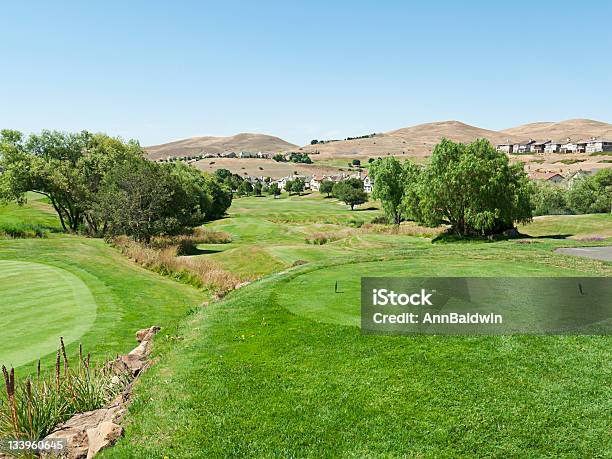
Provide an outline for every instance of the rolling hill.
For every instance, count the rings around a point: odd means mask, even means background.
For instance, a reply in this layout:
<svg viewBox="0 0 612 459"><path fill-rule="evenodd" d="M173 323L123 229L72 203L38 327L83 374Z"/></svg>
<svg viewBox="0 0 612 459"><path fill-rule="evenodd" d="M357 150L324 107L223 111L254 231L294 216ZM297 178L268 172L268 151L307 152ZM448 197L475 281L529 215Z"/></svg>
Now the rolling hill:
<svg viewBox="0 0 612 459"><path fill-rule="evenodd" d="M298 148L298 146L285 141L277 137L263 134L247 133L242 133L228 137L216 137L210 136L189 138L159 145L145 147L150 159L154 160L163 158L196 155L204 153L221 153L227 151L271 152L274 153Z"/></svg>
<svg viewBox="0 0 612 459"><path fill-rule="evenodd" d="M604 138L612 138L612 124L588 119L572 119L559 122L546 122L532 123L499 131L510 136L528 139L564 141L568 138L575 140L585 140L591 137Z"/></svg>
<svg viewBox="0 0 612 459"><path fill-rule="evenodd" d="M429 156L433 148L443 137L459 142L470 142L478 138L485 138L494 144L503 143L508 141L517 142L525 141L531 138L539 140L564 140L569 137L574 140L587 139L591 137L612 138L612 124L588 119L574 119L558 122L536 122L499 131L484 129L457 121L447 121L427 123L376 134L370 137L333 141L300 147L270 135L244 133L229 137L196 137L145 148L152 160L176 156L197 155L203 153L221 153L226 151L275 152L299 150L314 155L313 159L320 160L354 158L367 158L388 155L413 157L417 158Z"/></svg>
<svg viewBox="0 0 612 459"><path fill-rule="evenodd" d="M379 134L373 137L360 139L338 141L322 144L302 146L303 152L318 153L321 159L347 156L356 157L365 157L380 156L388 154L397 155L405 155L415 157L428 156L434 147L443 137L460 142L469 142L479 138L486 138L494 144L504 142L509 138L513 140L521 140L508 134L476 127L457 121L445 121L417 125Z"/></svg>

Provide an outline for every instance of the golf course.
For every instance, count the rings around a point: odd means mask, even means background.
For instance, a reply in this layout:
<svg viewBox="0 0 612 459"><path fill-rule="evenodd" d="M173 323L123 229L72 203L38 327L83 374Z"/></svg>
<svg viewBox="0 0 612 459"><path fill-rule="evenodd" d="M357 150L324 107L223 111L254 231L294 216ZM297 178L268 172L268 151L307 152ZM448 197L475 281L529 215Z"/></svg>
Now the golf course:
<svg viewBox="0 0 612 459"><path fill-rule="evenodd" d="M21 374L33 370L37 358L52 366L59 336L64 336L70 353L77 353L79 341L97 359L132 349L135 330L153 325L163 327L154 344L155 365L138 379L125 423L125 436L112 448L103 451L100 457L458 457L482 456L493 457L604 457L612 455L610 424L612 375L610 338L605 336L365 336L359 330L360 277L365 276L612 276L612 263L554 253L555 248L610 244L611 215L595 215L542 217L519 229L526 237L502 241L432 242L435 231L406 222L398 229L371 223L382 213L374 201L353 212L340 202L314 193L298 196L236 198L226 217L207 224L206 228L231 234L231 243L199 245L196 257L207 257L250 283L217 300L205 291L139 267L102 240L59 233L50 206L42 200L31 200L23 208L11 204L0 209L0 224L36 223L50 229L45 238L0 239L0 324L9 337L0 350L0 363L16 366Z"/></svg>

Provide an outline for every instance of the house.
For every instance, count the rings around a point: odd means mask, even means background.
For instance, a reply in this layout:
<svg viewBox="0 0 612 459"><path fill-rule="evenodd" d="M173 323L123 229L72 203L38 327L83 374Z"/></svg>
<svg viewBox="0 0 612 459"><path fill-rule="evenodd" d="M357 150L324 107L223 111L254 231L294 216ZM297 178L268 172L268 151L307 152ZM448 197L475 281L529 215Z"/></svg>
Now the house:
<svg viewBox="0 0 612 459"><path fill-rule="evenodd" d="M372 179L371 179L369 175L366 175L363 179L364 186L364 190L366 193L370 193L373 191L373 187L374 183Z"/></svg>
<svg viewBox="0 0 612 459"><path fill-rule="evenodd" d="M597 170L584 171L586 170L579 169L579 170L570 175L567 180L570 189L576 181L589 176L595 173L596 171Z"/></svg>
<svg viewBox="0 0 612 459"><path fill-rule="evenodd" d="M326 177L321 175L313 175L309 183L309 187L311 190L318 191L320 188L321 184L325 179L326 181Z"/></svg>
<svg viewBox="0 0 612 459"><path fill-rule="evenodd" d="M552 172L536 172L538 171L529 173L529 179L534 180L545 181L553 183L559 183L565 180L565 177L558 173Z"/></svg>
<svg viewBox="0 0 612 459"><path fill-rule="evenodd" d="M228 158L236 158L237 156L235 152L230 151L226 151L219 154L219 157Z"/></svg>
<svg viewBox="0 0 612 459"><path fill-rule="evenodd" d="M516 143L512 146L512 153L515 154L523 154L531 152L531 147L535 142L535 140L531 139L529 141Z"/></svg>
<svg viewBox="0 0 612 459"><path fill-rule="evenodd" d="M249 152L243 151L241 151L238 155L238 156L240 159L251 158L256 158L257 156L257 154Z"/></svg>
<svg viewBox="0 0 612 459"><path fill-rule="evenodd" d="M258 152L257 154L257 158L263 159L267 159L270 158L270 154L268 153L262 152Z"/></svg>
<svg viewBox="0 0 612 459"><path fill-rule="evenodd" d="M545 141L535 141L531 143L529 152L533 153L540 154L545 152L545 149L547 145L551 143L550 139Z"/></svg>
<svg viewBox="0 0 612 459"><path fill-rule="evenodd" d="M612 152L612 140L602 139L591 138L587 143L585 151L587 153L610 152Z"/></svg>
<svg viewBox="0 0 612 459"><path fill-rule="evenodd" d="M561 152L566 153L586 153L586 149L588 141L578 141L574 142L568 139L567 143L563 144L561 148Z"/></svg>
<svg viewBox="0 0 612 459"><path fill-rule="evenodd" d="M545 145L544 152L547 153L556 153L561 152L561 147L562 149L563 142L552 142L552 141Z"/></svg>
<svg viewBox="0 0 612 459"><path fill-rule="evenodd" d="M498 152L502 152L508 154L512 154L514 150L514 146L515 144L513 143L508 139L506 143L496 145L496 148Z"/></svg>

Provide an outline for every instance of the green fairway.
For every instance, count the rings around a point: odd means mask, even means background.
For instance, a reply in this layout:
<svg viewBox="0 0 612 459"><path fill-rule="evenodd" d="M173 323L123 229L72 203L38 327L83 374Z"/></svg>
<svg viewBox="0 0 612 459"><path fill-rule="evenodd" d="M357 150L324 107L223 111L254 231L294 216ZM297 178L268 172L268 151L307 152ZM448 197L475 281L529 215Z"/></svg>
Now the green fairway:
<svg viewBox="0 0 612 459"><path fill-rule="evenodd" d="M33 370L36 360L42 357L44 366L52 366L60 335L68 344L68 354L76 355L79 342L97 361L131 350L135 344L134 334L138 329L160 324L170 337L179 320L190 310L198 306L206 297L199 291L138 267L101 240L53 233L44 239L0 239L0 329L2 333L2 345L0 349L0 363L19 367L18 375ZM34 222L54 228L58 227L57 219L44 201L35 200L22 207L12 205L0 207L0 221L14 224Z"/></svg>
<svg viewBox="0 0 612 459"><path fill-rule="evenodd" d="M102 457L376 457L468 457L473 455L496 457L605 457L612 454L609 432L611 351L609 336L507 336L459 337L425 336L364 336L358 328L360 276L612 276L612 263L555 254L553 249L585 244L569 238L584 234L605 234L610 220L602 216L563 217L534 222L521 230L534 238L494 242L433 243L426 237L372 232L364 226L381 213L376 209L352 212L339 202L314 195L298 197L236 199L227 218L209 223L206 227L231 233L230 244L202 244L198 257L208 257L239 274L259 280L206 307L198 307L205 297L194 289L140 268L100 240L57 234L44 239L0 240L0 286L2 299L0 326L13 334L0 352L21 363L20 374L32 369L36 354L46 354L44 363L51 366L58 332L71 340L68 351L76 354L78 341L99 357L127 351L134 345L134 330L159 323L164 331L155 338L156 363L138 382L125 424L126 435L114 448L103 451ZM39 208L8 208L0 220L18 219L21 211L49 219ZM324 245L306 244L307 236L319 232L341 235ZM51 346L36 350L32 345L42 326ZM44 328L50 322L59 328Z"/></svg>
<svg viewBox="0 0 612 459"><path fill-rule="evenodd" d="M361 335L358 326L360 276L612 276L612 265L603 262L553 254L553 248L580 244L570 239L541 238L515 241L432 244L430 239L355 231L344 238L319 247L304 243L304 236L324 224L327 231L349 226L353 215L333 201L313 196L280 200L253 198L237 199L228 217L209 226L232 233L233 242L225 247L206 246L208 256L239 269L273 273L209 306L182 322L179 344L157 343L162 360L139 383L128 421L126 438L102 456L119 458L140 456L199 457L470 457L476 455L487 457L604 457L612 453L612 442L609 435L610 387L610 338L593 336L413 337ZM295 260L304 260L306 265L290 268ZM335 221L327 214L336 208ZM607 226L604 219L596 229ZM369 219L379 214L372 209ZM551 226L552 236L560 234Z"/></svg>
<svg viewBox="0 0 612 459"><path fill-rule="evenodd" d="M58 337L62 335L66 344L76 341L91 328L96 316L96 303L88 287L77 277L65 270L38 263L0 260L0 298L6 299L0 309L0 328L3 332L3 345L0 349L0 364L17 367L54 351L58 345Z"/></svg>
<svg viewBox="0 0 612 459"><path fill-rule="evenodd" d="M580 238L598 237L603 238L612 238L612 214L589 214L587 215L548 216L536 217L533 222L527 225L520 226L519 230L536 237L543 236L550 236Z"/></svg>
<svg viewBox="0 0 612 459"><path fill-rule="evenodd" d="M417 277L456 276L481 277L504 276L579 276L582 272L564 268L556 268L539 261L535 256L525 260L517 260L510 264L502 253L485 261L481 258L471 258L468 251L455 250L451 253L432 250L424 256L390 261L374 261L362 263L352 263L317 269L294 277L284 282L279 282L275 290L279 303L293 313L304 316L316 321L356 326L360 326L360 311L361 277ZM337 284L339 292L334 292Z"/></svg>

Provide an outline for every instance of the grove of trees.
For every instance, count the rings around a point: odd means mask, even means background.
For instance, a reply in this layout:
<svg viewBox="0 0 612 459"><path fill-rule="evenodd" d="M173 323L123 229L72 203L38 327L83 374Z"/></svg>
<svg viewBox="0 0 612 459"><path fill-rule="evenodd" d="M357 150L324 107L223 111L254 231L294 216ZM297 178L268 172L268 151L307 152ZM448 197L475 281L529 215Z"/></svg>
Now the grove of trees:
<svg viewBox="0 0 612 459"><path fill-rule="evenodd" d="M532 185L524 171L522 163L511 164L505 154L498 152L488 141L481 139L469 144L462 144L443 139L434 149L428 166L420 167L409 161L402 163L391 157L377 159L369 169L374 181L373 196L381 200L386 216L397 224L407 217L427 226L450 225L452 232L462 236L495 234L514 227L515 223L531 221L533 211L532 195Z"/></svg>
<svg viewBox="0 0 612 459"><path fill-rule="evenodd" d="M534 208L534 215L602 213L612 212L612 169L603 169L592 175L576 179L567 186L545 182L535 183L533 196Z"/></svg>
<svg viewBox="0 0 612 459"><path fill-rule="evenodd" d="M26 137L18 131L2 130L0 134L0 199L24 204L28 191L46 196L56 212L65 231L82 232L96 236L129 235L140 241L148 242L154 236L162 234L175 234L209 220L221 217L231 203L231 193L215 176L205 175L181 162L159 163L148 161L138 143L84 131L77 133L46 131Z"/></svg>

